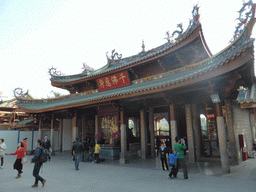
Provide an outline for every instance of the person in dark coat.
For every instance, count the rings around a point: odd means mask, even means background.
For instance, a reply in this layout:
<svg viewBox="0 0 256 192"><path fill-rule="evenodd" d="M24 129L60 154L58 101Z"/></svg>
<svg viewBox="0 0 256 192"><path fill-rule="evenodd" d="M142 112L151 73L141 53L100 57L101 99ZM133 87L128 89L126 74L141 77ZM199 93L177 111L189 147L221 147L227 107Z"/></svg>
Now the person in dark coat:
<svg viewBox="0 0 256 192"><path fill-rule="evenodd" d="M42 147L45 149L47 149L49 154L52 154L50 152L51 144L50 140L49 140L47 135L46 134L42 143ZM51 156L49 156L49 162L51 160Z"/></svg>
<svg viewBox="0 0 256 192"><path fill-rule="evenodd" d="M37 140L35 144L36 148L34 158L31 159L31 163L35 163L33 171L33 176L35 177L35 181L34 185L31 186L34 187L38 187L38 181L41 181L42 185L43 188L46 182L46 180L42 178L39 174L40 169L43 163L39 160L39 158L43 150L42 145L41 147L42 143L41 140Z"/></svg>
<svg viewBox="0 0 256 192"><path fill-rule="evenodd" d="M167 163L166 155L167 151L166 145L165 147L163 142L162 144L161 142L161 145L159 149L159 153L162 165L163 170L165 171L164 164L165 162L166 168L168 171L169 169Z"/></svg>
<svg viewBox="0 0 256 192"><path fill-rule="evenodd" d="M83 142L82 144L79 140L79 138L76 138L76 141L73 145L73 149L72 147L73 154L75 157L75 169L78 170L79 170L79 164L81 156L81 154L84 150Z"/></svg>

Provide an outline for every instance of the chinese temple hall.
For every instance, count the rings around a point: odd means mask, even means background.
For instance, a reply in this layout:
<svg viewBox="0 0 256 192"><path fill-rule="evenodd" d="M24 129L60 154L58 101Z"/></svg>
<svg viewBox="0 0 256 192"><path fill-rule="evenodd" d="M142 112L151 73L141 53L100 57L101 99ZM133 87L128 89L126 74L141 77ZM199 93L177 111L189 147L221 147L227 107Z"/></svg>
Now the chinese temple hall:
<svg viewBox="0 0 256 192"><path fill-rule="evenodd" d="M15 93L20 108L28 113L32 114L35 120L39 122L38 133L38 138L43 138L42 130L50 124L52 140L58 139L58 151L66 151L71 150L73 142L77 136L83 141L87 138L95 138L101 145L100 158L111 159L118 159L123 165L132 156L136 155L143 159L156 155L156 139L167 140L172 149L176 136L187 137L188 156L189 162L196 162L203 157L212 158L210 157L220 158L222 164L223 172L229 172L229 166L241 163L247 156L252 154L255 137L255 120L253 112L250 108L241 108L238 98L238 88L245 87L250 92L255 82L253 40L250 36L255 22L255 5L250 1L244 4L239 12L239 22L230 45L215 55L211 54L203 35L202 26L199 20L199 6L194 6L192 13L192 18L187 29L183 31L182 24L178 25L179 29L171 35L167 32L166 43L153 49L146 51L143 43L142 50L139 54L124 58L114 50L107 57L107 64L100 69L96 70L85 68L83 72L77 75L63 76L53 68L49 70L52 86L68 90L70 95L49 99L25 99L22 94ZM165 118L170 126L167 136L160 135L156 130L156 119ZM250 10L243 18L245 7ZM133 126L129 128L129 122L133 122ZM52 133L58 129L58 135Z"/></svg>

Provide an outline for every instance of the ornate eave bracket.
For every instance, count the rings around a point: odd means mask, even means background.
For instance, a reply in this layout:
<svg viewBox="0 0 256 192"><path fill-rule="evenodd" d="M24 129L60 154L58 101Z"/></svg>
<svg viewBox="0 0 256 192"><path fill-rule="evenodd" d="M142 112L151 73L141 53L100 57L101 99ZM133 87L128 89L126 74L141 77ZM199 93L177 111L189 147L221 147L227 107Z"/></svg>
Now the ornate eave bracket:
<svg viewBox="0 0 256 192"><path fill-rule="evenodd" d="M106 55L108 63L109 64L113 63L113 62L121 60L122 56L122 54L118 54L117 51L116 53L114 48L111 53L113 54L110 56L108 56L108 52L106 52Z"/></svg>
<svg viewBox="0 0 256 192"><path fill-rule="evenodd" d="M20 88L15 88L14 90L14 94L15 98L18 98L16 99L21 98L25 98L25 97L28 93L28 89L27 92L25 92Z"/></svg>

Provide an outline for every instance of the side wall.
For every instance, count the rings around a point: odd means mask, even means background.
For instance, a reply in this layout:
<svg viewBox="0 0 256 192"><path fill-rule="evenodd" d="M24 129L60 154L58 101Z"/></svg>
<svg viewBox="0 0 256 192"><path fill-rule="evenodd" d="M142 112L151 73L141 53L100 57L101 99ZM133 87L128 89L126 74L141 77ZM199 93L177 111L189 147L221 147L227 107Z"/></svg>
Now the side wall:
<svg viewBox="0 0 256 192"><path fill-rule="evenodd" d="M238 151L238 159L240 163L242 160L242 152L239 144L239 140L238 135L241 134L243 135L244 141L244 149L248 151L248 152L252 151L252 142L253 144L252 137L252 127L255 125L251 125L250 116L250 110L248 109L241 109L239 105L233 103L232 106L233 119L233 123L235 134L236 143Z"/></svg>
<svg viewBox="0 0 256 192"><path fill-rule="evenodd" d="M35 150L36 148L35 143L38 138L38 131L28 131L10 130L0 130L0 138L3 139L6 144L7 148L5 152L6 154L15 152L17 148L17 145L18 141L23 141L24 138L28 138L27 143L27 151ZM58 150L58 131L54 131L54 150ZM50 131L43 131L42 135L48 135L48 138L50 135Z"/></svg>

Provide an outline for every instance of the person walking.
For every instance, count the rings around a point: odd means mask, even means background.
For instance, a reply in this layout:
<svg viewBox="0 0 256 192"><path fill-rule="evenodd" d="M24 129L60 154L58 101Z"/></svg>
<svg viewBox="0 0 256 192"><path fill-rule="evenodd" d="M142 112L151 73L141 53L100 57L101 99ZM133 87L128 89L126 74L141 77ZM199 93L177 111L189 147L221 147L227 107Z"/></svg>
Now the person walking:
<svg viewBox="0 0 256 192"><path fill-rule="evenodd" d="M176 159L178 158L179 154L177 153L178 154L173 154L172 150L170 148L170 155L168 156L169 160L169 165L171 170L168 176L170 178L172 178L173 174L174 175L176 167Z"/></svg>
<svg viewBox="0 0 256 192"><path fill-rule="evenodd" d="M184 168L183 169L183 175L185 180L186 180L190 179L188 177L188 173L186 163L184 157L184 149L186 149L187 148L185 142L185 141L183 138L182 140L178 137L175 138L176 143L174 144L174 148L177 154L178 152L179 154L179 156L178 156L176 168L174 174L173 174L176 179L177 175L177 174L180 167Z"/></svg>
<svg viewBox="0 0 256 192"><path fill-rule="evenodd" d="M47 135L46 134L42 143L42 146L43 148L48 150L49 156L49 162L51 159L51 151L50 153L51 149L51 144L50 140L49 140Z"/></svg>
<svg viewBox="0 0 256 192"><path fill-rule="evenodd" d="M85 162L89 160L89 146L90 144L89 139L87 136L86 138L83 144L84 144L83 160Z"/></svg>
<svg viewBox="0 0 256 192"><path fill-rule="evenodd" d="M0 139L0 152L1 164L0 168L3 169L4 157L6 148L6 144L4 143L4 139Z"/></svg>
<svg viewBox="0 0 256 192"><path fill-rule="evenodd" d="M15 153L10 153L7 155L17 155L16 161L15 162L13 166L13 168L17 170L18 172L17 176L15 177L16 179L21 177L22 172L23 174L22 168L23 170L23 164L21 163L23 156L24 158L25 152L24 147L22 142L19 142L17 145L18 148L17 149Z"/></svg>
<svg viewBox="0 0 256 192"><path fill-rule="evenodd" d="M46 182L46 180L42 178L39 174L40 169L43 163L40 160L40 156L43 151L42 144L41 140L37 140L35 144L36 148L37 147L35 151L34 157L31 159L31 163L35 163L33 171L33 176L35 177L35 181L34 185L31 186L34 187L38 187L38 181L41 181L42 185L43 188Z"/></svg>
<svg viewBox="0 0 256 192"><path fill-rule="evenodd" d="M165 147L163 142L162 142L160 147L159 150L160 157L162 165L163 170L165 171L165 170L164 163L165 165L167 170L169 170L167 163L166 156L167 150L166 145Z"/></svg>
<svg viewBox="0 0 256 192"><path fill-rule="evenodd" d="M24 138L22 142L24 146L25 153L26 155L27 147L27 138Z"/></svg>
<svg viewBox="0 0 256 192"><path fill-rule="evenodd" d="M79 138L76 138L76 141L73 145L73 149L72 147L73 154L75 157L75 169L78 170L79 170L79 164L81 156L81 154L84 150L84 146L83 145L79 140Z"/></svg>

